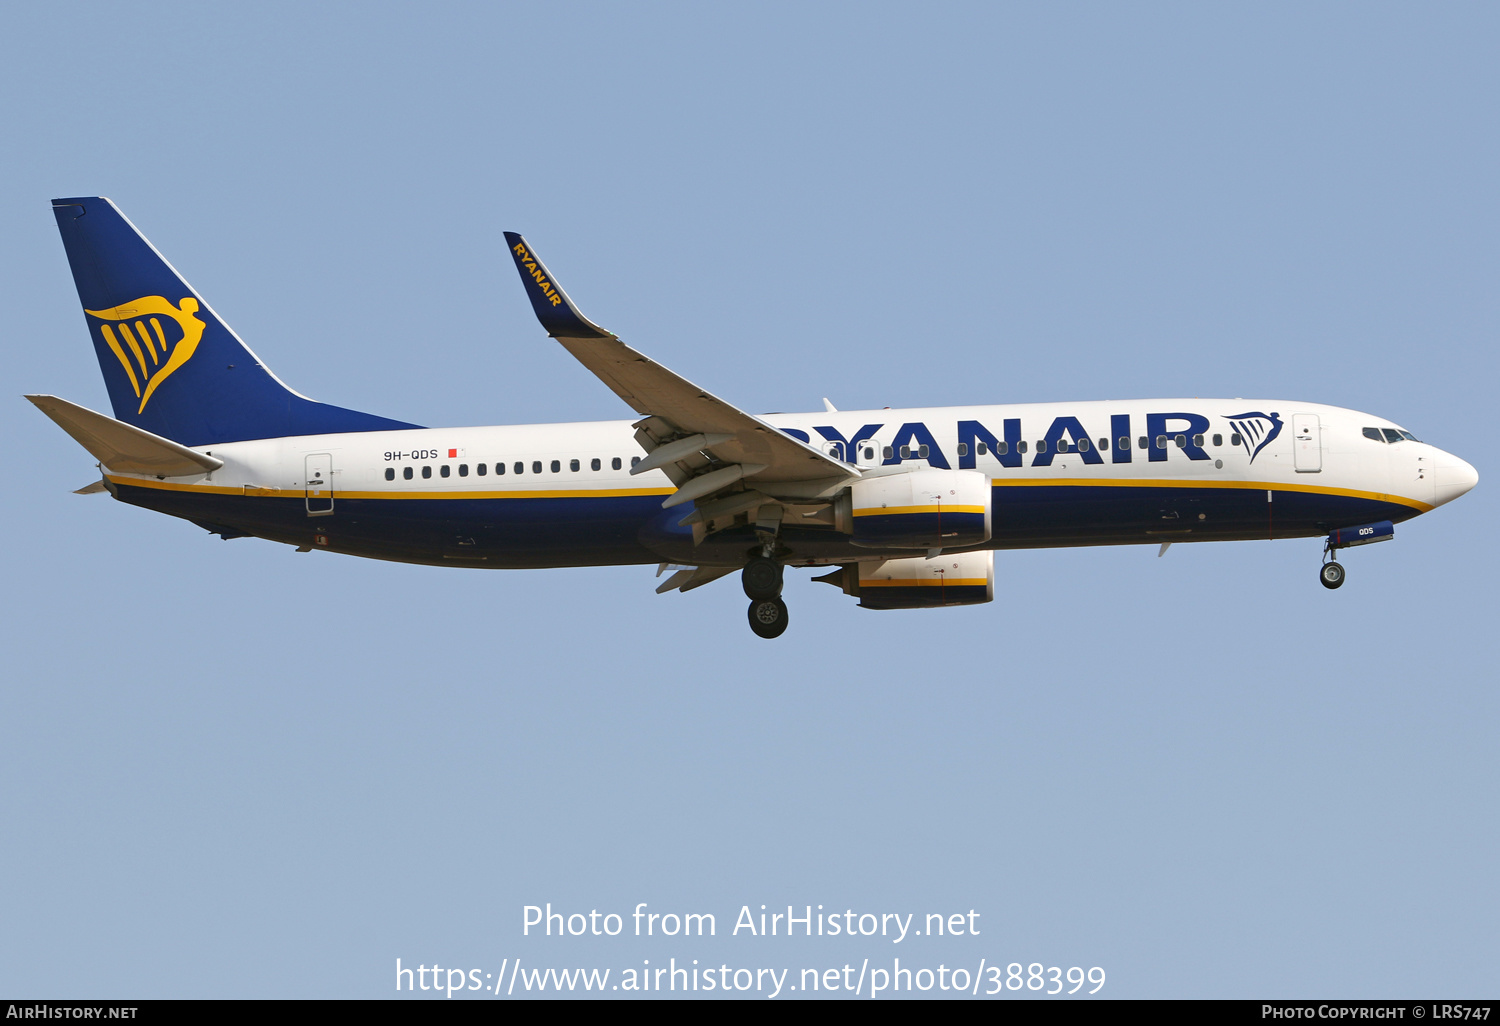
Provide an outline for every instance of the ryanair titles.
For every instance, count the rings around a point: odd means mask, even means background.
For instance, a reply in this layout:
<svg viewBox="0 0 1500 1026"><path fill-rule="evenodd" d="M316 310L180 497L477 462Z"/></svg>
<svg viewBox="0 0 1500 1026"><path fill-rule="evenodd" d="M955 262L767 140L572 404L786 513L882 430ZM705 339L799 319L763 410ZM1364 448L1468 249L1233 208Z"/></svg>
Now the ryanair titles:
<svg viewBox="0 0 1500 1026"><path fill-rule="evenodd" d="M1278 414L1252 411L1213 423L1209 417L1191 412L1147 413L1133 426L1131 414L1110 415L1108 433L1091 434L1076 416L1056 416L1041 437L1024 437L1020 418L1003 418L999 433L977 420L957 421L955 453L959 469L974 469L980 456L993 457L1002 467L1050 466L1058 455L1070 455L1086 465L1130 463L1137 459L1163 463L1174 448L1191 460L1212 460L1208 449L1227 445L1244 450L1252 462L1279 434L1282 425ZM807 431L787 428L783 432L820 448L839 459L864 465L895 465L907 460L922 460L934 468L953 469L947 455L926 423L902 423L885 441L882 424L865 424L848 436L832 425L812 428L823 440L815 443Z"/></svg>
<svg viewBox="0 0 1500 1026"><path fill-rule="evenodd" d="M562 298L547 278L540 264L529 252L524 244L517 243L512 248L524 273L528 274L535 282L552 306L561 306Z"/></svg>

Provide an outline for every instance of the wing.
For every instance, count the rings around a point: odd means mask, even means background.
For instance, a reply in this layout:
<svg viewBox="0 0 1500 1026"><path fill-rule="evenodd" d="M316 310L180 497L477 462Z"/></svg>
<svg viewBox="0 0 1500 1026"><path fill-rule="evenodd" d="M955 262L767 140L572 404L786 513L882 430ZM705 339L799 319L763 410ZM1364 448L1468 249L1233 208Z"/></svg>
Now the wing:
<svg viewBox="0 0 1500 1026"><path fill-rule="evenodd" d="M814 494L860 476L859 470L779 430L762 419L738 409L646 357L585 317L565 294L521 235L504 233L530 301L544 329L645 419L637 423L636 439L649 454L632 472L662 469L679 489L662 504L667 507L724 492L742 479L751 479L754 487L770 494Z"/></svg>

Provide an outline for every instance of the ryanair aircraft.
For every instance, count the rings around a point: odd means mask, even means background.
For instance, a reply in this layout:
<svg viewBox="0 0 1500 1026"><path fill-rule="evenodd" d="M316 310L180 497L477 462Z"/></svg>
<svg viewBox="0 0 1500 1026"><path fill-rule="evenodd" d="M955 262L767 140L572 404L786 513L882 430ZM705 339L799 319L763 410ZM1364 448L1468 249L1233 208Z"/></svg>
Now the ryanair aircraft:
<svg viewBox="0 0 1500 1026"><path fill-rule="evenodd" d="M97 459L103 479L83 489L188 520L222 538L259 537L298 547L431 565L498 568L660 563L658 592L689 591L739 571L754 633L770 639L786 630L783 567L824 567L828 582L873 610L977 604L992 600L995 549L1181 542L1324 537L1320 582L1332 590L1345 581L1338 550L1393 538L1394 525L1462 496L1478 482L1475 468L1383 418L1336 407L1281 400L1166 399L859 411L752 416L661 366L582 315L521 235L504 236L542 328L628 404L636 417L608 422L434 429L316 402L282 384L108 199L55 199L52 205L112 404L113 418L47 394L26 396Z"/></svg>

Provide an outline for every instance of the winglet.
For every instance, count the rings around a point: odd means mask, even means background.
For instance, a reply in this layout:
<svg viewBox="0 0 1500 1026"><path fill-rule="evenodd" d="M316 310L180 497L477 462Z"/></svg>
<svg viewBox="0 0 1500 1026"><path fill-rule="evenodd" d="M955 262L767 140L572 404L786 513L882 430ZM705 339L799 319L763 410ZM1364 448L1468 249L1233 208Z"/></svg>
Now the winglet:
<svg viewBox="0 0 1500 1026"><path fill-rule="evenodd" d="M506 231L504 235L538 320L550 336L569 338L607 338L611 335L585 317L557 283L520 234Z"/></svg>

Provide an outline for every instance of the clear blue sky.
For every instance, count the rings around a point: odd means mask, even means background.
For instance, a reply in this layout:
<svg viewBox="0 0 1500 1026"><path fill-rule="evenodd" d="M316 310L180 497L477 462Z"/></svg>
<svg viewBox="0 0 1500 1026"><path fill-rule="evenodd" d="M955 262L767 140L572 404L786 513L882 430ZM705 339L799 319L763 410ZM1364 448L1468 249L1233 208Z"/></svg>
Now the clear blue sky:
<svg viewBox="0 0 1500 1026"><path fill-rule="evenodd" d="M630 967L676 959L743 967L1029 963L1106 968L1110 996L1469 996L1493 992L1497 957L1496 595L1494 438L1500 15L1492 5L165 4L10 5L0 17L0 264L4 285L4 576L0 772L0 993L13 996L385 996L396 965ZM73 489L93 479L91 459L19 396L42 390L100 409L108 406L47 199L108 194L286 381L312 397L432 426L618 418L629 411L538 329L503 250L502 229L524 231L588 314L667 365L752 411L841 408L1162 396L1264 396L1344 405L1389 417L1479 468L1477 490L1346 559L1350 581L1335 594L1317 586L1318 541L999 553L990 606L882 614L790 573L791 629L777 644L751 637L736 581L658 598L651 568L485 572L385 564L236 540ZM979 911L980 937L888 941L727 937L741 905L884 913ZM567 911L713 911L720 936L700 941L522 938L522 906L548 902Z"/></svg>

